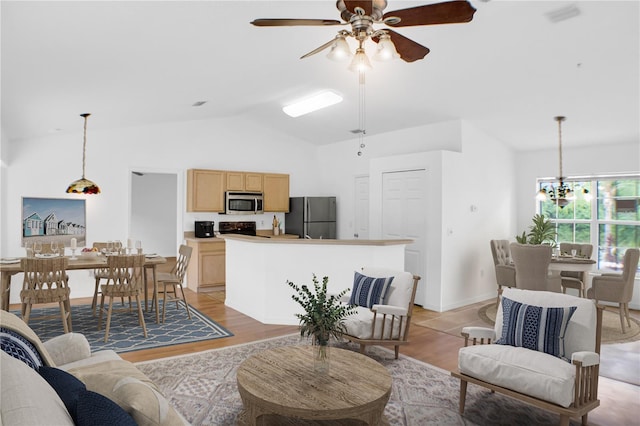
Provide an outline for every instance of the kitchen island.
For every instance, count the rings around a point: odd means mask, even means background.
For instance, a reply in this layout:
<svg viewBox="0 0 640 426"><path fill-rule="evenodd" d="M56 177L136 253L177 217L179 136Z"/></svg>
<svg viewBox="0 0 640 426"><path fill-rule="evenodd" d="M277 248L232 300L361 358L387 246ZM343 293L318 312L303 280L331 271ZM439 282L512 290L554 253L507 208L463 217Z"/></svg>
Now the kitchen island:
<svg viewBox="0 0 640 426"><path fill-rule="evenodd" d="M294 291L287 285L287 281L292 281L298 285L307 284L312 287L312 277L314 273L320 282L325 275L329 277L328 288L330 293L337 293L346 288L351 289L353 282L354 272L365 266L404 270L404 256L405 246L413 242L409 239L387 240L341 240L319 239L280 239L233 235L225 235L226 255L226 305L263 323L274 324L296 325L300 322L294 315L302 312L302 308L290 298Z"/></svg>

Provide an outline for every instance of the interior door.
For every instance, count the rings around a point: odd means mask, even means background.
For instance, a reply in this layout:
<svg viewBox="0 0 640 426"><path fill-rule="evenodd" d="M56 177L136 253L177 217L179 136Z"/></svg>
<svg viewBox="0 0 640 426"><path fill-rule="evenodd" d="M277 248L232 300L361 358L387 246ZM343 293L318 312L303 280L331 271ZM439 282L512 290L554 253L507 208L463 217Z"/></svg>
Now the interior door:
<svg viewBox="0 0 640 426"><path fill-rule="evenodd" d="M354 238L359 239L369 239L369 176L359 176L355 178L355 197L354 232Z"/></svg>
<svg viewBox="0 0 640 426"><path fill-rule="evenodd" d="M405 249L405 270L418 275L422 278L419 282L415 300L416 304L424 306L426 302L426 219L425 213L427 206L426 195L427 171L423 170L416 170L383 173L382 196L383 200L382 217L382 230L383 238L396 239L408 238L414 240L413 244L408 244Z"/></svg>

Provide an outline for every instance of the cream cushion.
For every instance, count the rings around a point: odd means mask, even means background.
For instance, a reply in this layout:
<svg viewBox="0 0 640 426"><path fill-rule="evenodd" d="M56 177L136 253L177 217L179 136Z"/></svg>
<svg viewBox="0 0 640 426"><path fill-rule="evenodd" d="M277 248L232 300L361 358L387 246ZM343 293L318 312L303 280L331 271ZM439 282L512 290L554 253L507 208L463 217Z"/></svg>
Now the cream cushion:
<svg viewBox="0 0 640 426"><path fill-rule="evenodd" d="M459 372L480 379L484 381L566 407L573 402L574 394L575 366L557 357L545 353L519 347L504 345L493 344L463 347L459 352ZM567 327L565 338L566 356L571 359L572 354L583 351L593 352L595 348L596 308L593 301L559 293L507 288L503 290L503 296L521 303L546 307L577 307ZM502 309L501 304L498 309L494 331L496 336L502 336Z"/></svg>
<svg viewBox="0 0 640 426"><path fill-rule="evenodd" d="M347 328L347 334L362 339L367 339L372 337L372 323L374 314L372 310L366 307L356 306L354 314L349 316L345 319L345 324ZM391 317L387 316L385 323L385 334L384 338L390 338L391 326ZM380 336L380 328L383 324L382 315L378 315L376 319L376 326L375 335ZM399 320L395 319L393 326L394 336L398 336Z"/></svg>
<svg viewBox="0 0 640 426"><path fill-rule="evenodd" d="M0 363L2 370L0 405L0 424L15 426L26 425L30 426L37 425L73 425L74 423L64 404L55 391L36 371L23 362L0 350Z"/></svg>

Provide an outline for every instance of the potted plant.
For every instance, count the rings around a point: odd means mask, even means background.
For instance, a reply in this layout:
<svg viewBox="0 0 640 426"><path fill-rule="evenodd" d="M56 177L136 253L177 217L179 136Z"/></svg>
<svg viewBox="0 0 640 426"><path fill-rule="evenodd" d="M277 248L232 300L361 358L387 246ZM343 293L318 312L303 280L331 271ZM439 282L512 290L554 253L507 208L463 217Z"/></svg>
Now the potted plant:
<svg viewBox="0 0 640 426"><path fill-rule="evenodd" d="M296 316L300 322L300 335L304 337L312 336L312 341L314 353L314 368L318 371L327 371L329 363L329 341L332 336L337 339L347 330L344 322L345 318L353 313L355 308L349 305L342 304L340 300L350 289L346 289L338 294L327 295L327 289L328 277L324 276L321 285L313 273L313 290L305 284L299 286L290 281L286 282L297 293L292 295L292 299L302 306L305 312Z"/></svg>
<svg viewBox="0 0 640 426"><path fill-rule="evenodd" d="M523 231L522 235L516 236L516 241L521 244L548 244L554 247L557 245L556 240L557 233L554 224L543 215L537 214L533 218L533 223L529 228L529 232Z"/></svg>

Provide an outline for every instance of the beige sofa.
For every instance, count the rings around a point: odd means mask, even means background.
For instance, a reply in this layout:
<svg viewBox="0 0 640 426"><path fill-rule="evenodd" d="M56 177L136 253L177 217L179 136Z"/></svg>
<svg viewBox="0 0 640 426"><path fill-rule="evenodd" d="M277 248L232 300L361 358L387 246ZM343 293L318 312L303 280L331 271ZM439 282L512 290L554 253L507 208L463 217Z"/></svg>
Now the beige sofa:
<svg viewBox="0 0 640 426"><path fill-rule="evenodd" d="M0 310L0 339L2 343L0 366L1 377L0 424L16 426L41 424L74 425L74 420L66 406L67 400L63 401L52 385L39 374L36 364L57 368L54 372L75 381L63 372L67 372L85 384L86 390L100 394L124 409L138 425L180 425L189 424L169 404L153 382L131 363L122 359L112 349L91 353L90 347L84 335L76 333L63 334L43 343L33 331L16 315Z"/></svg>

